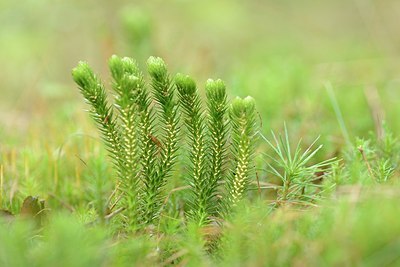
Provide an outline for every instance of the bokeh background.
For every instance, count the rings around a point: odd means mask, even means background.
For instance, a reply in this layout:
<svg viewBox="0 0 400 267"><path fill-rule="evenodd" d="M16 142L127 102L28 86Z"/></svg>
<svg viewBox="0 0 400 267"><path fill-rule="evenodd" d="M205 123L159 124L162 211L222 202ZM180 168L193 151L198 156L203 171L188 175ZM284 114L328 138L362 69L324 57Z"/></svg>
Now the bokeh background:
<svg viewBox="0 0 400 267"><path fill-rule="evenodd" d="M379 131L380 120L385 119L387 126L396 134L400 129L398 120L400 88L400 36L399 32L400 2L395 0L346 0L324 1L302 0L194 1L177 0L171 1L118 1L69 0L39 1L35 0L15 1L0 0L0 93L0 140L3 156L11 164L25 164L17 160L19 148L27 148L33 153L44 150L48 155L61 152L61 147L81 145L74 141L79 134L96 135L93 125L84 110L85 105L71 78L71 69L81 60L88 61L107 84L109 80L107 61L112 54L135 57L143 68L149 55L162 56L169 66L171 73L182 72L192 75L198 83L201 91L207 78L222 78L226 83L231 97L251 95L256 98L264 133L281 130L285 121L294 140L304 139L306 144L321 134L321 142L325 144L325 155L335 155L346 141L331 103L336 100L351 138L368 136L370 132ZM332 87L335 97L329 96L326 89L327 85Z"/></svg>

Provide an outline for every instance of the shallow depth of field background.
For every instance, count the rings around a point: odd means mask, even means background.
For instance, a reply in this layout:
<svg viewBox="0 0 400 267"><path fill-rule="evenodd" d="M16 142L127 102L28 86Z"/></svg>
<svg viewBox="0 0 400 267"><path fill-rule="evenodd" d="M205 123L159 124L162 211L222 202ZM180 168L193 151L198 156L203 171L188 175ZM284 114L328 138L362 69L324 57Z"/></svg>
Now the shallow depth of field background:
<svg viewBox="0 0 400 267"><path fill-rule="evenodd" d="M324 85L328 81L332 84L349 131L359 136L368 135L368 131L375 129L364 91L373 86L378 91L387 122L393 131L398 132L400 126L396 118L399 95L400 61L400 38L398 20L400 13L400 3L394 0L382 1L363 0L343 1L200 1L39 1L2 1L0 3L0 60L1 64L0 81L1 94L0 105L0 138L2 147L28 142L42 140L51 148L57 147L71 134L87 126L87 116L82 111L84 106L70 75L70 70L81 60L88 61L107 82L107 60L113 54L134 57L143 65L147 56L154 55L163 57L170 67L171 73L184 72L194 76L201 88L207 78L220 78L226 81L230 95L252 95L256 98L265 131L282 128L284 120L289 126L293 135L312 137L320 135L333 146L344 143Z"/></svg>

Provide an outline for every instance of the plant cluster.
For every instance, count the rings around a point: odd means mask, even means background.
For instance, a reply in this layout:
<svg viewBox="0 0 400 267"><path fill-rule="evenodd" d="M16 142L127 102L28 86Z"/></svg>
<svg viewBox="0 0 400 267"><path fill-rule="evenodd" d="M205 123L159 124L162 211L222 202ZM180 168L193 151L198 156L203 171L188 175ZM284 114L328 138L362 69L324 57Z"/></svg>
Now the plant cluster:
<svg viewBox="0 0 400 267"><path fill-rule="evenodd" d="M314 148L315 143L317 142L318 138L302 152L300 140L292 151L287 128L285 124L284 134L276 135L272 130L272 142L262 135L261 136L272 150L273 154L264 154L267 158L267 172L273 176L278 177L282 184L278 186L276 205L286 204L307 205L315 201L323 192L329 188L323 184L322 180L328 177L332 174L332 166L339 162L334 158L329 159L319 162L312 162L316 153L322 148L322 144Z"/></svg>
<svg viewBox="0 0 400 267"><path fill-rule="evenodd" d="M167 197L166 186L170 180L178 160L178 156L182 154L187 156L188 163L185 171L182 175L189 187L187 217L199 225L208 224L213 218L226 216L244 197L249 186L253 167L253 158L257 132L255 102L251 97L233 99L232 104L228 104L225 84L220 80L208 80L205 87L207 100L206 107L203 106L196 84L192 78L186 75L178 74L172 79L162 58L150 57L147 62L147 70L150 76L148 84L143 74L133 59L125 57L112 56L109 62L109 66L112 77L113 101L110 102L104 85L86 62L81 62L72 72L73 77L90 108L89 112L100 132L115 169L117 189L115 195L116 202L110 208L113 215L119 213L125 227L135 229L155 224L159 219Z"/></svg>

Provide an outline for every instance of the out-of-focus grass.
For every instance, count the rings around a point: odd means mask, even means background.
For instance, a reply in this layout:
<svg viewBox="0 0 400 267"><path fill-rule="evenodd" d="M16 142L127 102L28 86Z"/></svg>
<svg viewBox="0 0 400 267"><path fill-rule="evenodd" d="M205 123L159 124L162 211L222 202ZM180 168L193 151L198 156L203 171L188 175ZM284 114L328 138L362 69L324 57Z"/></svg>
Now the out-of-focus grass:
<svg viewBox="0 0 400 267"><path fill-rule="evenodd" d="M377 266L396 266L399 262L399 237L400 231L398 221L394 214L400 212L398 202L391 198L380 198L368 197L365 191L362 196L357 196L350 201L347 196L339 196L335 202L310 211L294 211L290 209L282 209L270 216L265 215L267 211L264 204L251 208L244 208L232 225L228 228L223 252L225 260L222 266Z"/></svg>
<svg viewBox="0 0 400 267"><path fill-rule="evenodd" d="M397 214L400 208L396 196L377 197L377 188L364 188L359 194L350 196L338 194L336 200L317 208L296 211L289 207L283 208L271 214L263 202L242 206L237 214L225 228L224 237L216 257L211 257L204 252L197 228L189 228L187 232L175 231L163 239L162 243L139 236L134 236L123 239L115 239L102 227L87 227L78 222L76 217L64 214L54 215L44 231L39 232L26 220L3 225L0 231L0 265L8 266L133 266L182 264L192 266L351 266L397 266L399 262L399 241L400 231ZM391 187L392 193L398 191L398 187ZM380 187L378 190L389 190Z"/></svg>
<svg viewBox="0 0 400 267"><path fill-rule="evenodd" d="M28 1L21 3L2 0L0 18L3 26L0 32L1 49L0 58L3 68L0 78L2 91L0 118L3 126L1 132L8 137L15 138L18 133L23 136L42 121L55 124L64 118L54 114L63 114L77 125L75 117L82 106L70 78L70 69L80 60L89 60L101 74L106 75L106 59L113 53L132 56L143 62L150 54L161 55L171 66L172 70L191 72L201 83L213 75L223 78L235 94L256 96L265 129L282 127L282 121L290 122L298 136L321 135L340 145L342 138L335 122L335 118L323 85L325 81L331 81L351 134L364 135L374 127L363 90L371 85L377 88L392 128L396 133L399 127L394 118L400 67L397 62L399 41L395 20L400 7L396 1L338 1L326 3L305 0L300 3L285 1L249 1L245 3L228 1L207 1L199 3L191 1L171 1L167 4L147 1L121 1L107 2L84 1L54 2L50 5L44 2ZM79 125L86 124L80 120Z"/></svg>

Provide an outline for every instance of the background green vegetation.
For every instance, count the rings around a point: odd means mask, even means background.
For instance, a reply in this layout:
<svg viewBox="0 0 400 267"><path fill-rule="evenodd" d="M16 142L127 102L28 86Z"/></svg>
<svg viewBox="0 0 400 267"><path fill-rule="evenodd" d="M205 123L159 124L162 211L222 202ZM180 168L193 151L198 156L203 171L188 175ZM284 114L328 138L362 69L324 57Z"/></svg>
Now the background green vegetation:
<svg viewBox="0 0 400 267"><path fill-rule="evenodd" d="M46 228L40 232L26 223L8 223L0 228L0 266L18 266L32 264L39 266L53 266L61 258L65 259L65 266L123 266L135 263L145 265L163 262L198 265L273 265L314 266L331 265L395 265L400 248L398 169L399 143L395 140L400 130L399 115L400 79L400 39L398 22L400 2L393 0L316 1L312 0L290 1L275 0L265 1L121 1L10 1L0 0L0 93L0 208L18 214L24 198L31 195L45 199L52 218ZM300 211L282 208L273 212L265 201L249 204L240 211L227 228L222 243L225 249L211 257L203 252L197 228L181 234L170 221L164 225L168 238L157 240L138 237L124 239L112 238L108 228L84 226L96 218L95 210L103 207L114 185L111 167L94 126L85 112L86 108L71 78L71 70L79 60L88 61L108 85L111 81L106 60L113 54L135 57L142 67L149 55L162 56L172 72L190 73L202 89L207 77L225 80L230 97L252 95L256 100L262 123L262 132L270 139L270 130L281 132L286 121L291 141L295 144L301 139L305 148L320 134L319 144L325 145L313 160L320 161L336 156L343 159L326 187L333 190L316 207ZM336 114L326 87L331 84L342 118ZM375 117L386 120L386 126L393 134L381 140L382 125ZM258 151L275 156L266 142L260 141ZM265 171L259 171L260 182L271 183L273 178ZM368 162L372 165L372 175L357 148L361 144ZM337 120L343 119L349 136L347 142ZM258 165L265 170L264 161L260 159Z"/></svg>

